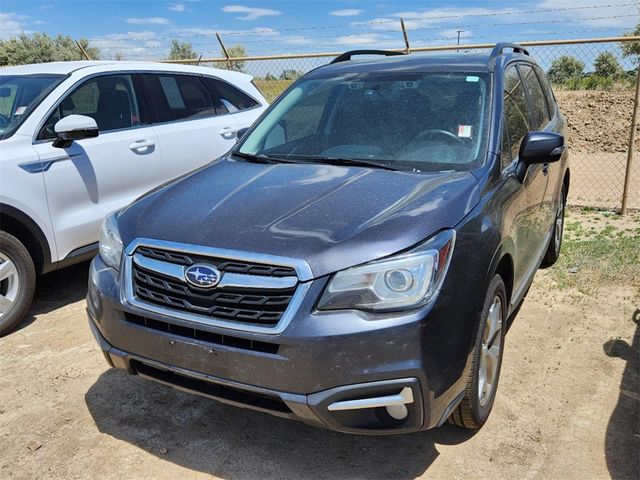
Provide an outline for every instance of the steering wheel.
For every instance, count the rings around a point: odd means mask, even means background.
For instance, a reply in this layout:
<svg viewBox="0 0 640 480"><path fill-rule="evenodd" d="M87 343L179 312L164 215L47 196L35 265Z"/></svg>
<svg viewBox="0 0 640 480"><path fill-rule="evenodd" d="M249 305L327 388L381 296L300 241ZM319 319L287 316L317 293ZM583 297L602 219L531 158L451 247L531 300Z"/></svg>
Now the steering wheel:
<svg viewBox="0 0 640 480"><path fill-rule="evenodd" d="M461 138L450 132L442 129L430 129L417 134L412 140L412 142L418 141L422 140L422 141L426 140L430 138L439 136L444 137L455 140L458 144L463 146L464 142Z"/></svg>
<svg viewBox="0 0 640 480"><path fill-rule="evenodd" d="M0 114L0 127L6 127L10 122L10 118L2 114Z"/></svg>

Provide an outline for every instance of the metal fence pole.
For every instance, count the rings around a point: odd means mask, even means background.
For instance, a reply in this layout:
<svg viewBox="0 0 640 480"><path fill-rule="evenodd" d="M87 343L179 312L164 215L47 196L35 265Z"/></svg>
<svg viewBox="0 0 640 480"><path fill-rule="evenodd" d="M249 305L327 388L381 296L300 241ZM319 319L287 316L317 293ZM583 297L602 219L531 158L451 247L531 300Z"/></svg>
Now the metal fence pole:
<svg viewBox="0 0 640 480"><path fill-rule="evenodd" d="M400 19L401 28L405 45L405 50L408 55L411 51L407 31L404 22L403 18Z"/></svg>
<svg viewBox="0 0 640 480"><path fill-rule="evenodd" d="M630 136L627 159L621 209L621 215L626 215L629 190L630 183L634 158L635 144L635 138L637 126L640 91L640 62L639 60L636 82L635 94L633 111L631 121L630 132Z"/></svg>
<svg viewBox="0 0 640 480"><path fill-rule="evenodd" d="M229 58L230 58L225 46L222 41L221 36L216 32L215 34L220 45L223 53L226 58L227 67L230 71L231 67L231 64ZM202 55L198 61L198 65L202 59Z"/></svg>

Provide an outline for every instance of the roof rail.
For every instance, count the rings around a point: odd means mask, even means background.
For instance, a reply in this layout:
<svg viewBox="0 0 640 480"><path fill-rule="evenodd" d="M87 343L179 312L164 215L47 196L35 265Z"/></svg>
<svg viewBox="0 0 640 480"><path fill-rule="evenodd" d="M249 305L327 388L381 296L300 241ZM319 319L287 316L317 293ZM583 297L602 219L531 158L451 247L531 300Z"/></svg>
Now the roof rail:
<svg viewBox="0 0 640 480"><path fill-rule="evenodd" d="M513 53L518 53L529 56L528 50L521 46L515 43L504 42L500 42L495 45L491 52L490 57L492 59L502 54L503 50L509 48L513 49Z"/></svg>
<svg viewBox="0 0 640 480"><path fill-rule="evenodd" d="M381 55L386 56L405 55L406 52L395 51L391 50L352 50L341 54L332 60L329 64L333 64L337 63L351 60L351 57L357 55Z"/></svg>

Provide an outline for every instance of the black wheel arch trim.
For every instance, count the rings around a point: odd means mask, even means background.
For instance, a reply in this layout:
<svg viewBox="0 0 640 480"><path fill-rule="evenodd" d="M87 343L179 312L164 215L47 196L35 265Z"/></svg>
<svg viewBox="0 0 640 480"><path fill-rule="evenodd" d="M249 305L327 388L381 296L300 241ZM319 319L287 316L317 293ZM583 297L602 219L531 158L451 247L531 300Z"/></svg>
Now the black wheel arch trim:
<svg viewBox="0 0 640 480"><path fill-rule="evenodd" d="M35 221L31 217L20 210L4 203L0 203L0 217L5 216L9 217L14 221L21 225L31 236L37 246L40 250L42 257L41 262L36 263L36 271L39 273L46 273L56 269L57 263L52 263L50 246L44 233ZM0 230L3 228L0 223Z"/></svg>

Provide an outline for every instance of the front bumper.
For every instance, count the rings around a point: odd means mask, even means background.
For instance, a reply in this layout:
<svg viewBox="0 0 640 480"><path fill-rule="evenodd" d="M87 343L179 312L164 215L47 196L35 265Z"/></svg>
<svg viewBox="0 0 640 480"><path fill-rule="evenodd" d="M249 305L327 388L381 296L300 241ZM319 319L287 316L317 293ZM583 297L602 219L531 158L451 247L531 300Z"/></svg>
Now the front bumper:
<svg viewBox="0 0 640 480"><path fill-rule="evenodd" d="M224 402L265 412L342 432L376 434L410 432L433 427L442 423L461 398L469 365L473 318L461 305L441 294L436 303L418 312L390 314L374 321L357 312L317 312L312 308L327 280L319 280L312 283L306 296L287 329L280 335L259 334L199 325L161 316L124 303L120 300L118 272L106 266L98 256L91 265L87 303L91 328L109 363L115 367L187 391L207 396ZM400 421L388 415L387 405L404 405L406 417Z"/></svg>

